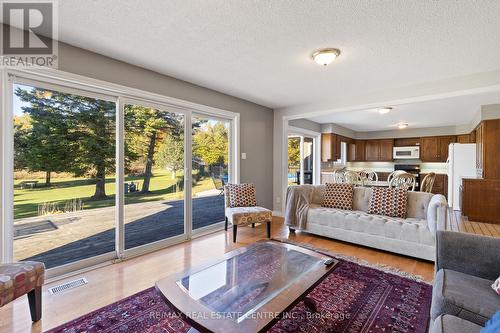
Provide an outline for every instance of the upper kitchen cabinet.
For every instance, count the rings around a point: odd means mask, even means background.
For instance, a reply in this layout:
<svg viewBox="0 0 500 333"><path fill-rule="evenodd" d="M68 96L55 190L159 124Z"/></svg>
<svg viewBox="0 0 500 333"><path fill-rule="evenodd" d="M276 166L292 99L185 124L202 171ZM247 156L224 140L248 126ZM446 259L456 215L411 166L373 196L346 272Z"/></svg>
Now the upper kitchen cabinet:
<svg viewBox="0 0 500 333"><path fill-rule="evenodd" d="M394 140L392 139L382 139L384 140L379 140L380 147L380 151L379 160L382 161L393 161L393 154Z"/></svg>
<svg viewBox="0 0 500 333"><path fill-rule="evenodd" d="M463 134L461 135L457 135L457 143L464 144L472 143L474 141L471 141L471 135L469 134Z"/></svg>
<svg viewBox="0 0 500 333"><path fill-rule="evenodd" d="M421 144L420 159L424 162L437 162L438 160L438 155L439 147L438 138L436 137L424 137L422 138L421 139Z"/></svg>
<svg viewBox="0 0 500 333"><path fill-rule="evenodd" d="M444 137L439 137L439 152L440 150L439 157L439 161L442 162L446 162L448 158L449 146L451 143L455 143L457 140L456 136L442 136Z"/></svg>
<svg viewBox="0 0 500 333"><path fill-rule="evenodd" d="M424 162L446 162L448 157L448 147L450 143L456 142L456 136L442 136L438 137L425 137L421 138L421 146L420 159Z"/></svg>
<svg viewBox="0 0 500 333"><path fill-rule="evenodd" d="M417 137L413 137L415 138L398 138L394 139L394 146L397 147L417 146L420 146L421 144L421 138Z"/></svg>
<svg viewBox="0 0 500 333"><path fill-rule="evenodd" d="M322 133L321 138L321 158L322 162L329 162L327 161L337 160L340 153L340 143L337 139L337 135L332 133Z"/></svg>
<svg viewBox="0 0 500 333"><path fill-rule="evenodd" d="M377 161L379 160L380 152L380 145L378 141L376 140L367 140L365 146L365 157L366 161Z"/></svg>
<svg viewBox="0 0 500 333"><path fill-rule="evenodd" d="M365 152L366 148L365 146L366 142L363 140L351 140L351 141L348 145L348 155L347 160L350 162L360 161L364 161L366 160L365 156Z"/></svg>
<svg viewBox="0 0 500 333"><path fill-rule="evenodd" d="M500 179L500 164L499 160L500 150L500 119L496 119L492 120L485 120L479 124L475 131L476 145L476 159L478 175L483 177L485 179Z"/></svg>
<svg viewBox="0 0 500 333"><path fill-rule="evenodd" d="M365 146L365 161L393 161L393 155L394 139L381 139L379 140L367 140Z"/></svg>

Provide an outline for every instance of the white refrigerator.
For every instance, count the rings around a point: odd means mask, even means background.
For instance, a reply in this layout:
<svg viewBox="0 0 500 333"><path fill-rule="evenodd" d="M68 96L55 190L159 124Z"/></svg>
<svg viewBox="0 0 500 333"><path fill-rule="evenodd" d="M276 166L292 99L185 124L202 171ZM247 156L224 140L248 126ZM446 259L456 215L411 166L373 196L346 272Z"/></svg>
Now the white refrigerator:
<svg viewBox="0 0 500 333"><path fill-rule="evenodd" d="M449 145L448 166L448 200L449 206L453 208L453 210L461 210L460 203L460 187L462 184L462 178L467 177L476 178L476 144L465 144L453 143Z"/></svg>

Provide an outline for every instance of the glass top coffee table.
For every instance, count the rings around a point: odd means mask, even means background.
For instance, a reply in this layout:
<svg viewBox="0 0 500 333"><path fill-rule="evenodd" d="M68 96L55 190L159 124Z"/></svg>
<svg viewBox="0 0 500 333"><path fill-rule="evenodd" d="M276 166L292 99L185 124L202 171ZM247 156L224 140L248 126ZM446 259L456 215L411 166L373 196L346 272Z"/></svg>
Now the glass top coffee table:
<svg viewBox="0 0 500 333"><path fill-rule="evenodd" d="M272 241L264 241L229 252L217 261L170 276L157 282L156 286L169 306L197 330L201 332L243 332L247 333L264 331L271 327L280 317L284 313L300 301L304 301L311 311L315 311L315 305L312 300L304 297L329 274L338 261L310 250L293 245Z"/></svg>

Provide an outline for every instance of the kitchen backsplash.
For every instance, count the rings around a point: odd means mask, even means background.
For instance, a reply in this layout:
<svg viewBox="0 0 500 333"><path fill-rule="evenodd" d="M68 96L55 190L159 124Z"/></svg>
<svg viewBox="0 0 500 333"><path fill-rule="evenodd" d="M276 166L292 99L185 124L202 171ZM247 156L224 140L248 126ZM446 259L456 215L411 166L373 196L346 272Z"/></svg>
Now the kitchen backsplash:
<svg viewBox="0 0 500 333"><path fill-rule="evenodd" d="M390 172L394 171L394 164L418 164L420 167L422 173L434 172L438 174L447 174L447 163L424 163L418 160L400 160L397 162L348 162L345 166L349 169L356 171L366 169L372 170L378 172ZM322 162L321 165L321 171L333 171L340 168L344 167L344 166L335 164L330 162Z"/></svg>

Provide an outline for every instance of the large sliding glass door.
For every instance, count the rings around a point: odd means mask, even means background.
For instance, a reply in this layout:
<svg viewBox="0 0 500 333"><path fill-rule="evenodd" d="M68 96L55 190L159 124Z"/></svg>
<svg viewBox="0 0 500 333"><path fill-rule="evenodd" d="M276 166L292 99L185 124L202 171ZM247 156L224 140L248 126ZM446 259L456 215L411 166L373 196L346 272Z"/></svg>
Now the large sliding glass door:
<svg viewBox="0 0 500 333"><path fill-rule="evenodd" d="M223 184L237 181L237 115L223 110L220 115L155 100L121 95L107 90L100 93L97 88L76 83L66 86L64 81L51 80L47 82L26 77L12 76L3 92L8 94L7 111L2 114L2 149L5 159L1 167L2 184L8 188L2 192L2 207L0 259L4 261L35 260L44 262L49 270L49 277L113 259L136 255L189 239L195 235L223 228L224 214Z"/></svg>
<svg viewBox="0 0 500 333"><path fill-rule="evenodd" d="M115 145L116 107L115 102L87 93L70 93L61 88L49 88L42 85L13 84L13 135L14 153L13 196L14 219L13 230L13 259L43 261L48 269L112 252L115 248Z"/></svg>
<svg viewBox="0 0 500 333"><path fill-rule="evenodd" d="M201 230L208 229L224 221L225 213L223 186L232 180L230 173L230 143L231 123L229 120L199 115L194 115L192 119L192 146L193 150L192 159L192 216L193 230Z"/></svg>
<svg viewBox="0 0 500 333"><path fill-rule="evenodd" d="M184 136L185 118L183 114L169 111L165 108L154 107L143 104L125 104L124 109L125 143L125 180L124 184L125 202L124 218L125 222L125 250L138 247L185 234L185 202L184 187L185 143Z"/></svg>

